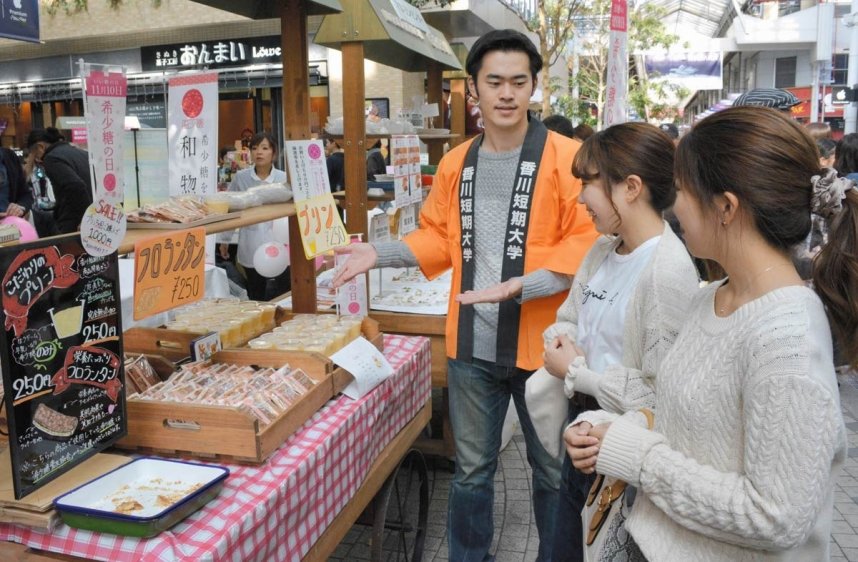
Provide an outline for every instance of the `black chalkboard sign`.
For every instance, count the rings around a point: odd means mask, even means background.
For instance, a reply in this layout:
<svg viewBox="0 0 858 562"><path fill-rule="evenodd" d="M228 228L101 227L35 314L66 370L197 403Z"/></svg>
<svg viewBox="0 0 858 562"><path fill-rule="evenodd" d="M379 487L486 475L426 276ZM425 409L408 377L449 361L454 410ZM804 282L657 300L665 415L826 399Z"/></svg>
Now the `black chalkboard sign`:
<svg viewBox="0 0 858 562"><path fill-rule="evenodd" d="M75 234L0 249L0 271L2 275L2 306L4 326L0 350L15 498L23 497L115 442L127 433L118 263L116 253L104 257L88 255Z"/></svg>

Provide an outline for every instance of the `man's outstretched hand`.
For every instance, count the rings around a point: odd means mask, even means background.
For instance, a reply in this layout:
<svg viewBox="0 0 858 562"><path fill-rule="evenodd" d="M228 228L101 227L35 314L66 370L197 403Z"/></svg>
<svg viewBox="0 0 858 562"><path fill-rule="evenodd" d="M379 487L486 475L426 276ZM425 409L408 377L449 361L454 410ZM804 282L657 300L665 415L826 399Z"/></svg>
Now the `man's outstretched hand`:
<svg viewBox="0 0 858 562"><path fill-rule="evenodd" d="M375 266L378 257L375 249L371 244L365 243L358 243L334 249L336 254L346 254L350 256L345 263L340 267L332 282L332 287L336 289L348 282L359 274L364 273Z"/></svg>

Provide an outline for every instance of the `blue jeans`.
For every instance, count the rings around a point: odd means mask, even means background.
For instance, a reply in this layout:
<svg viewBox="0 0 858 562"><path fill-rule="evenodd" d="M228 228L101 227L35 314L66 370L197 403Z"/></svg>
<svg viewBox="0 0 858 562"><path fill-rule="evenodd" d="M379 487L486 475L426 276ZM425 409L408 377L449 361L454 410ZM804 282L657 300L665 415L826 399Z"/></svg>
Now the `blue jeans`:
<svg viewBox="0 0 858 562"><path fill-rule="evenodd" d="M532 470L533 507L540 541L537 562L550 562L560 476L560 463L546 451L540 443L529 417L524 399L525 383L532 372L519 369L506 369L489 362L474 358L471 363L448 359L448 377L450 416L456 451L456 469L449 496L448 519L449 560L457 562L481 562L492 559L488 553L493 535L494 476L496 471L503 423L508 409L509 399L513 398L525 438L528 462Z"/></svg>
<svg viewBox="0 0 858 562"><path fill-rule="evenodd" d="M588 475L581 473L572 466L568 454L563 453L562 476L555 520L555 533L553 541L553 562L583 562L583 527L581 515L587 496L596 477L595 473ZM582 407L570 400L567 424L572 422L581 412L598 406L590 403L589 407Z"/></svg>

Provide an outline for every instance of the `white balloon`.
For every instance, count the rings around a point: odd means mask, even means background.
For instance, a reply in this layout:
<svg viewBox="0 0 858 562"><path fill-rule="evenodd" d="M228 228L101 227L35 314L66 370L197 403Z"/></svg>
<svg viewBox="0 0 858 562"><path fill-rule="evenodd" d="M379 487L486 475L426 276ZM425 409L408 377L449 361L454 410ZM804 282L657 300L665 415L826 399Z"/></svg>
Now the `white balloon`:
<svg viewBox="0 0 858 562"><path fill-rule="evenodd" d="M253 260L253 267L261 276L271 278L278 276L286 270L290 263L288 246L282 243L268 242L258 247L254 253Z"/></svg>
<svg viewBox="0 0 858 562"><path fill-rule="evenodd" d="M285 244L289 244L289 235L288 218L281 218L273 221L273 227L272 234L274 242L279 242Z"/></svg>

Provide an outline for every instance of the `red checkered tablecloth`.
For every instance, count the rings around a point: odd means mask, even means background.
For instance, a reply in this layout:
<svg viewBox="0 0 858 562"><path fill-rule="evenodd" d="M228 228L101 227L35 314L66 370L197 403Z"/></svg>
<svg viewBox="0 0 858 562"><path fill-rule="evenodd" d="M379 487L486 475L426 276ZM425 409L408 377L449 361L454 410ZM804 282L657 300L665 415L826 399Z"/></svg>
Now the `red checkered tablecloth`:
<svg viewBox="0 0 858 562"><path fill-rule="evenodd" d="M23 526L0 524L0 540L18 542L33 548L96 560L115 562L126 561L248 562L252 561L301 560L363 483L373 462L380 452L416 414L428 399L431 389L429 339L386 334L384 338L385 354L395 370L394 375L358 401L342 396L330 401L260 467L230 465L231 474L219 496L180 524L154 538L143 540L79 530L61 524L53 533L37 531Z"/></svg>

